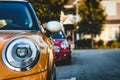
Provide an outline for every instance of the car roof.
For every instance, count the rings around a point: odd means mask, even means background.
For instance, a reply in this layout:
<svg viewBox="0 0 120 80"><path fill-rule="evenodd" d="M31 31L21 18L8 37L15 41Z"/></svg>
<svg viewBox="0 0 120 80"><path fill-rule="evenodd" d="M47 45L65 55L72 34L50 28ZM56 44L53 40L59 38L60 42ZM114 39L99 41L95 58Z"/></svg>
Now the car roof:
<svg viewBox="0 0 120 80"><path fill-rule="evenodd" d="M17 1L26 2L28 0L0 0L1 1Z"/></svg>

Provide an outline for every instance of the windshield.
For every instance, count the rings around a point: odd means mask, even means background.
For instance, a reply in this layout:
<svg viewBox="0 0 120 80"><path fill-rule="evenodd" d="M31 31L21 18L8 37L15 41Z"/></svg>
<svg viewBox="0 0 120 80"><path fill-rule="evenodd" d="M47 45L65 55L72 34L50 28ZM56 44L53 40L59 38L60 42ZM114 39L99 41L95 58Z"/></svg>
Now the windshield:
<svg viewBox="0 0 120 80"><path fill-rule="evenodd" d="M65 39L65 35L64 35L63 31L58 31L60 32L54 33L50 36L54 39Z"/></svg>
<svg viewBox="0 0 120 80"><path fill-rule="evenodd" d="M3 4L5 3L0 3L0 30L28 30L32 29L33 26L33 22L29 12L26 6L22 4L11 3L7 3Z"/></svg>

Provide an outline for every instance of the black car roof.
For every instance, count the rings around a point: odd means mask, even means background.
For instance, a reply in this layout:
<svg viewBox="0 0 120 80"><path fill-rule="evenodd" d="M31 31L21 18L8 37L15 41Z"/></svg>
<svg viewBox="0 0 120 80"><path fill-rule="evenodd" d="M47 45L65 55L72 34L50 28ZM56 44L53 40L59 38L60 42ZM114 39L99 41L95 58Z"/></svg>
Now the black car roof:
<svg viewBox="0 0 120 80"><path fill-rule="evenodd" d="M1 1L17 1L22 2L26 2L28 0L0 0Z"/></svg>

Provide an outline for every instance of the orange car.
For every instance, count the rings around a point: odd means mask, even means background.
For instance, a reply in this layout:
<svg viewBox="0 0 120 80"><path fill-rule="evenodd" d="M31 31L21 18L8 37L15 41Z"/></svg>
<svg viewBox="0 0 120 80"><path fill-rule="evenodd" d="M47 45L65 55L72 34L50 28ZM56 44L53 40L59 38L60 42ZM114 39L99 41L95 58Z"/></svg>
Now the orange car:
<svg viewBox="0 0 120 80"><path fill-rule="evenodd" d="M46 32L47 33L43 32L42 28L39 24L35 13L30 3L25 1L20 0L16 1L18 0L2 0L4 1L0 1L0 80L56 80L56 75L55 71L54 58L52 51L52 42L49 36L48 35L50 33L58 32L61 28L60 23L55 21L51 21L47 23L46 28Z"/></svg>

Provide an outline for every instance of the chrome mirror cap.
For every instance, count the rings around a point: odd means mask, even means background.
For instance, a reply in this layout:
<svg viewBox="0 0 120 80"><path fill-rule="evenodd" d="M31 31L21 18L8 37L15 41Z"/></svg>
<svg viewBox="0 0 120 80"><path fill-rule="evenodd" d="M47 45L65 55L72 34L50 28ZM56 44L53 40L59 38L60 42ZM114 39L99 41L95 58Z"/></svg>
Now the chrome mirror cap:
<svg viewBox="0 0 120 80"><path fill-rule="evenodd" d="M62 28L61 24L59 23L61 22L55 21L49 21L46 26L46 29L51 32L54 33L60 31Z"/></svg>

